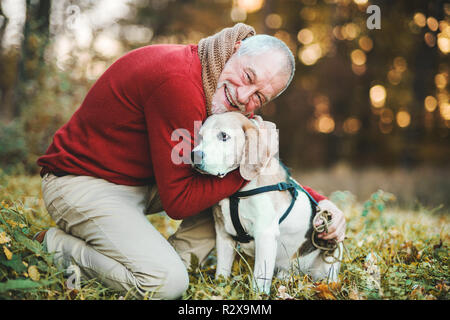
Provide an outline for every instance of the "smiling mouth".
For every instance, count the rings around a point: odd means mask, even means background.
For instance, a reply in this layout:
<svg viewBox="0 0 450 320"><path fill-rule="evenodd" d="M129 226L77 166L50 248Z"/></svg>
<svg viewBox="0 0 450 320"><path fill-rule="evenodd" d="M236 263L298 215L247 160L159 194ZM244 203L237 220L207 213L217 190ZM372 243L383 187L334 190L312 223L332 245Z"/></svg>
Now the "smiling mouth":
<svg viewBox="0 0 450 320"><path fill-rule="evenodd" d="M234 104L233 104L230 93L229 93L228 89L225 84L224 88L225 96L227 100L231 107L236 109L239 110L240 110L240 108Z"/></svg>

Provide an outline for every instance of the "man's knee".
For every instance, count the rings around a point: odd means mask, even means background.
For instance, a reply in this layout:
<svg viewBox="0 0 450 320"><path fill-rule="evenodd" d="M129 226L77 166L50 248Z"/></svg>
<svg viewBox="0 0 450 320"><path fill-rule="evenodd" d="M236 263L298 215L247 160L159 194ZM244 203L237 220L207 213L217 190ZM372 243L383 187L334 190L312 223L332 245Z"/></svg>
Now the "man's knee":
<svg viewBox="0 0 450 320"><path fill-rule="evenodd" d="M181 261L178 267L174 268L170 268L173 269L169 271L162 291L163 295L162 299L176 299L181 298L184 292L188 289L189 283L189 276L186 268Z"/></svg>
<svg viewBox="0 0 450 320"><path fill-rule="evenodd" d="M171 300L180 298L187 289L189 284L189 278L187 270L181 261L177 261L177 262L163 267L165 268L160 272L153 270L152 273L141 273L135 274L137 289L141 296L145 296L151 299L158 299Z"/></svg>

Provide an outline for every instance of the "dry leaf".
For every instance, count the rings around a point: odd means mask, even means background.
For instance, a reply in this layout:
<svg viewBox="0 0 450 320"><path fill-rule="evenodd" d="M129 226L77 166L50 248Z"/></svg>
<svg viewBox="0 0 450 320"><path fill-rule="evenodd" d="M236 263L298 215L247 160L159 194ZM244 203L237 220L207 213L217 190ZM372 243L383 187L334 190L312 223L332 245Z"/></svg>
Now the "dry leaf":
<svg viewBox="0 0 450 320"><path fill-rule="evenodd" d="M286 287L282 285L280 285L278 289L278 292L277 297L283 300L293 299L286 291Z"/></svg>
<svg viewBox="0 0 450 320"><path fill-rule="evenodd" d="M30 278L35 281L39 281L40 277L40 274L36 266L33 265L28 268L28 273Z"/></svg>
<svg viewBox="0 0 450 320"><path fill-rule="evenodd" d="M8 219L6 219L6 222L11 226L14 228L18 225L18 223L12 220Z"/></svg>
<svg viewBox="0 0 450 320"><path fill-rule="evenodd" d="M353 286L350 291L348 297L349 299L354 300L362 300L362 298L359 292L355 286Z"/></svg>
<svg viewBox="0 0 450 320"><path fill-rule="evenodd" d="M424 288L422 286L416 285L412 287L413 291L409 294L414 297L421 295L425 294L424 293Z"/></svg>
<svg viewBox="0 0 450 320"><path fill-rule="evenodd" d="M335 296L333 294L330 290L327 284L320 284L316 286L315 289L320 297L324 299L331 300L336 300Z"/></svg>
<svg viewBox="0 0 450 320"><path fill-rule="evenodd" d="M1 232L0 235L0 244L4 244L10 242L11 240L6 233L7 232Z"/></svg>
<svg viewBox="0 0 450 320"><path fill-rule="evenodd" d="M3 246L3 250L5 255L8 260L11 260L12 259L12 255L13 255L11 251L5 246Z"/></svg>

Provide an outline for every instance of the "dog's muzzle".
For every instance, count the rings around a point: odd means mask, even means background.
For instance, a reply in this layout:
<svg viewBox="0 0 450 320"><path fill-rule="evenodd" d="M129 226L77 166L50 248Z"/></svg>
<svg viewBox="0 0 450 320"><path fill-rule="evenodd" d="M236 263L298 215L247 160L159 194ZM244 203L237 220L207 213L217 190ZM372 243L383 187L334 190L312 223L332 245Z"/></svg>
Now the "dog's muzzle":
<svg viewBox="0 0 450 320"><path fill-rule="evenodd" d="M204 159L205 158L205 154L202 151L198 150L197 151L193 151L191 152L191 156L192 166L199 172L203 174L212 174L204 170L203 158ZM216 176L220 178L224 177L227 174L223 173L218 173Z"/></svg>

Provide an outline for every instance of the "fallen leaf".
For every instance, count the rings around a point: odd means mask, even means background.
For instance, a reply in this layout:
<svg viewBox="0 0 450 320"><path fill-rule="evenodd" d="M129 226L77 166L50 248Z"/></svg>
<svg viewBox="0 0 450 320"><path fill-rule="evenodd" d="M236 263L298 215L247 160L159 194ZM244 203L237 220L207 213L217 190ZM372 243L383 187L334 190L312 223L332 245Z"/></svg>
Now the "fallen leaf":
<svg viewBox="0 0 450 320"><path fill-rule="evenodd" d="M4 244L10 242L11 240L6 233L7 232L1 232L0 235L0 244Z"/></svg>
<svg viewBox="0 0 450 320"><path fill-rule="evenodd" d="M71 300L74 300L77 296L79 291L75 289L71 290L70 290L68 294Z"/></svg>
<svg viewBox="0 0 450 320"><path fill-rule="evenodd" d="M28 273L30 278L35 281L39 281L40 277L40 274L36 266L33 265L28 268Z"/></svg>
<svg viewBox="0 0 450 320"><path fill-rule="evenodd" d="M13 255L11 251L5 246L3 246L3 250L5 255L8 260L11 260L12 259L12 255Z"/></svg>
<svg viewBox="0 0 450 320"><path fill-rule="evenodd" d="M294 299L285 291L287 290L285 286L281 285L280 285L278 289L277 297L283 300L285 300Z"/></svg>
<svg viewBox="0 0 450 320"><path fill-rule="evenodd" d="M411 288L413 289L411 293L409 294L414 297L419 297L423 295L424 293L424 288L422 286L418 285L415 285Z"/></svg>
<svg viewBox="0 0 450 320"><path fill-rule="evenodd" d="M8 219L5 221L11 226L14 228L18 225L18 223L12 220Z"/></svg>
<svg viewBox="0 0 450 320"><path fill-rule="evenodd" d="M351 288L351 289L349 293L348 298L352 300L362 300L362 298L359 292L356 287L355 287Z"/></svg>
<svg viewBox="0 0 450 320"><path fill-rule="evenodd" d="M320 284L315 287L315 289L316 291L321 298L329 300L336 300L335 296L333 294L330 290L327 284Z"/></svg>

